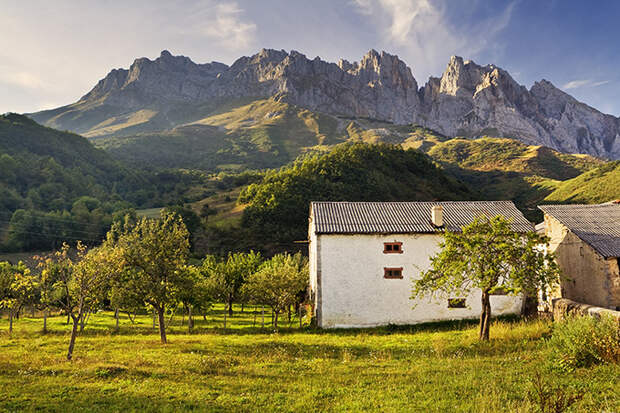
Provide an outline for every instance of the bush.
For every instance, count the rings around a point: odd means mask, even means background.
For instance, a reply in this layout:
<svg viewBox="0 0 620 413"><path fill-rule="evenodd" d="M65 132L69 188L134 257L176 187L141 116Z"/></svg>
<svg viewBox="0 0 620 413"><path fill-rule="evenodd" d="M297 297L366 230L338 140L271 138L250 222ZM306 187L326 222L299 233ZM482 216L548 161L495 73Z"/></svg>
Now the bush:
<svg viewBox="0 0 620 413"><path fill-rule="evenodd" d="M585 316L586 317L572 317L555 324L551 337L548 342L551 352L552 361L555 366L568 371L581 367L587 367L594 364L605 363L618 363L620 359L620 332L617 322L610 317L597 318Z"/></svg>

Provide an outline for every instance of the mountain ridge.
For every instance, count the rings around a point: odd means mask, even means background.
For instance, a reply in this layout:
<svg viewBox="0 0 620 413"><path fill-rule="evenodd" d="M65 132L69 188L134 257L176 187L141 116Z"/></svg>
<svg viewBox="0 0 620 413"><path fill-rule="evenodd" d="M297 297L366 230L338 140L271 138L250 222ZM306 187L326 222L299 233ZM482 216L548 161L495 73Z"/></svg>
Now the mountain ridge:
<svg viewBox="0 0 620 413"><path fill-rule="evenodd" d="M136 59L129 69L114 69L91 90L75 103L63 107L31 114L32 118L48 126L75 131L89 137L131 135L138 132L164 130L195 121L207 115L229 100L248 97L269 98L337 116L364 117L400 124L414 124L433 129L445 135L472 137L487 135L515 138L529 144L546 146L563 152L588 154L605 158L620 159L620 118L604 114L575 99L544 79L534 84L529 90L515 81L508 72L494 65L483 66L453 55L441 77L431 77L421 88L406 64L395 55L371 50L358 62L351 63L342 59L337 63L326 62L317 57L311 60L297 51L263 49L255 55L242 57L229 66L216 62L198 64L183 56L174 56L166 50L155 60L144 58Z"/></svg>

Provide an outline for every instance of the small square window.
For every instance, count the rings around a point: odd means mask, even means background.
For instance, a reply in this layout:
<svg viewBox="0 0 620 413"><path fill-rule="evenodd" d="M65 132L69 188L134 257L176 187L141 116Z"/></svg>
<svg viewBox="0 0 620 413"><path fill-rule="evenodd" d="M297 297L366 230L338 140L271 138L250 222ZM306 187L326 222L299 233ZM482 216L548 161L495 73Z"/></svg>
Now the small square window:
<svg viewBox="0 0 620 413"><path fill-rule="evenodd" d="M399 268L384 268L384 278L391 279L402 279L403 277L402 272L403 268L401 267Z"/></svg>
<svg viewBox="0 0 620 413"><path fill-rule="evenodd" d="M466 308L466 299L464 298L452 298L448 299L448 308Z"/></svg>
<svg viewBox="0 0 620 413"><path fill-rule="evenodd" d="M384 248L383 252L386 253L402 253L402 242L387 242L385 243L384 244Z"/></svg>

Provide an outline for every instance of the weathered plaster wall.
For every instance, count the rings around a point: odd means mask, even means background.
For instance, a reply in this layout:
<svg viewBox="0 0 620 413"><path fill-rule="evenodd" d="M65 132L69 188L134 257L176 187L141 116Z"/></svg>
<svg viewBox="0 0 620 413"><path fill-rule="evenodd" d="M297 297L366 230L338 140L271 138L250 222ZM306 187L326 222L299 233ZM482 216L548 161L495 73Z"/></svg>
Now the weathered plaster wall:
<svg viewBox="0 0 620 413"><path fill-rule="evenodd" d="M620 281L617 274L613 278L613 260L607 260L600 255L590 246L569 230L557 220L546 214L545 219L545 233L550 239L549 250L555 253L557 262L565 278L561 282L561 292L555 298L563 297L581 303L614 309L619 305L618 300L620 296ZM614 300L612 293L614 289L618 289L618 296Z"/></svg>
<svg viewBox="0 0 620 413"><path fill-rule="evenodd" d="M361 327L394 324L412 324L421 322L479 317L480 311L480 292L476 291L467 298L467 308L459 309L448 309L447 298L456 298L446 296L436 299L427 298L416 301L417 305L410 299L413 280L420 278L420 272L428 268L430 264L430 257L438 252L441 235L429 234L385 235L337 235L318 235L310 247L311 261L317 256L317 262L311 265L311 272L319 270L320 278L320 299L317 304L317 321L319 326L327 328L340 327ZM491 296L493 315L520 313L522 304L521 297L505 296ZM403 254L383 254L383 242L402 242ZM384 267L403 267L403 279L384 279ZM318 254L313 254L313 243L318 247ZM317 278L316 273L310 278Z"/></svg>
<svg viewBox="0 0 620 413"><path fill-rule="evenodd" d="M608 273L610 278L610 309L620 310L620 277L619 258L607 258Z"/></svg>

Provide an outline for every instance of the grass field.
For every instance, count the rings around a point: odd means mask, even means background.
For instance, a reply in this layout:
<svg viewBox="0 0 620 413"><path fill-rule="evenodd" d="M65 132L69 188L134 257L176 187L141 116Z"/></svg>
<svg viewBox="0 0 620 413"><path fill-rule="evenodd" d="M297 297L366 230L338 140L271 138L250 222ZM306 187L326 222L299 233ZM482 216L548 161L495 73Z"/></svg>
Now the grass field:
<svg viewBox="0 0 620 413"><path fill-rule="evenodd" d="M479 343L476 338L476 324L471 322L452 322L411 327L358 330L321 331L306 327L299 329L297 320L284 321L278 333L260 327L260 314L255 327L253 312L237 313L223 330L223 308L217 307L205 321L199 316L194 334L188 335L179 315L172 321L168 345L161 345L150 316L139 316L134 326L123 316L120 331L115 333L112 313L95 314L78 340L73 363L64 360L70 330L61 316L50 320L51 333L40 334L42 319L18 319L13 335L8 335L6 318L0 322L0 411L181 411L324 411L521 412L538 411L532 397L534 372L540 372L548 385L560 388L567 394L581 393L584 397L568 411L599 412L620 412L619 366L605 365L563 374L548 365L545 339L552 327L548 321L497 320L491 327L491 343Z"/></svg>

